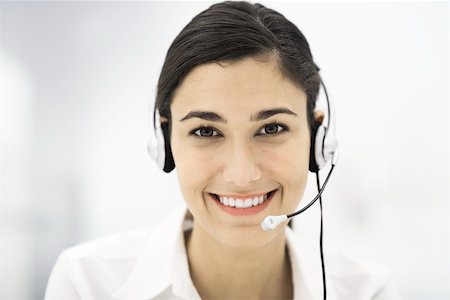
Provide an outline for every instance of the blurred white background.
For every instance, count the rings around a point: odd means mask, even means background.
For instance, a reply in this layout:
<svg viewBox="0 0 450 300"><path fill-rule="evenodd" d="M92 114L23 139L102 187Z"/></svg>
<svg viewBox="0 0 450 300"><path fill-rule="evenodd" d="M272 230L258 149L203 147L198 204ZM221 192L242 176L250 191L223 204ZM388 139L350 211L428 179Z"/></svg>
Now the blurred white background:
<svg viewBox="0 0 450 300"><path fill-rule="evenodd" d="M191 19L215 2L0 2L0 300L42 299L49 272L61 250L71 245L115 231L145 226L151 227L182 200L175 172L166 174L158 170L147 154L146 147L148 133L147 112L153 105L158 77L168 49L174 38ZM327 247L336 247L353 255L390 266L404 299L449 299L449 293L449 73L449 2L259 2L283 14L305 34L336 108L341 157L324 195L324 242ZM298 233L318 248L319 226L319 208L315 206L294 220ZM315 195L315 179L311 174L304 202Z"/></svg>

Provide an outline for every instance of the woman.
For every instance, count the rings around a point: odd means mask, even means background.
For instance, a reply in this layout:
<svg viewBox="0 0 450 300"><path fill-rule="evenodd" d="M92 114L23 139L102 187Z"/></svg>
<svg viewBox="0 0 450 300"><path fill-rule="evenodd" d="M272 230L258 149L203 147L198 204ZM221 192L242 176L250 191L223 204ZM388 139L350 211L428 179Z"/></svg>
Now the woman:
<svg viewBox="0 0 450 300"><path fill-rule="evenodd" d="M260 223L268 215L278 215L294 211L303 195L310 167L311 135L323 118L323 113L314 109L320 85L320 76L305 38L297 28L280 14L259 4L229 1L213 5L198 15L182 30L170 47L159 79L155 111L164 139L165 156L158 161L167 173L176 168L181 191L186 204L147 235L146 231L120 233L80 245L64 251L56 263L47 288L46 299L291 299L323 299L319 256L300 243L285 222L270 232L261 230ZM327 299L393 299L397 297L385 270L338 254L330 254L327 258Z"/></svg>

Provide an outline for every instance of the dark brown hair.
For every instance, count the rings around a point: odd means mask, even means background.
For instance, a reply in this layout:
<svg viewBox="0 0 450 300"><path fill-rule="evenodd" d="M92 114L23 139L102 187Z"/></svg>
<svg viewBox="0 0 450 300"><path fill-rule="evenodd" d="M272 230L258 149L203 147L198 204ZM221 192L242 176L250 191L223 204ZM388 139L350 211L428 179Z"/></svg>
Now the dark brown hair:
<svg viewBox="0 0 450 300"><path fill-rule="evenodd" d="M191 70L200 65L208 63L232 63L242 59L251 57L261 61L274 60L283 76L305 92L307 97L307 118L310 134L312 129L314 118L313 114L321 80L318 72L319 68L315 64L307 40L297 27L281 14L258 3L252 3L245 1L227 1L214 4L196 16L182 29L169 48L161 72L158 83L154 114L158 110L161 117L167 118L169 122L161 125L164 134L166 157L164 172L170 172L175 166L170 146L171 126L171 113L170 108L174 92Z"/></svg>

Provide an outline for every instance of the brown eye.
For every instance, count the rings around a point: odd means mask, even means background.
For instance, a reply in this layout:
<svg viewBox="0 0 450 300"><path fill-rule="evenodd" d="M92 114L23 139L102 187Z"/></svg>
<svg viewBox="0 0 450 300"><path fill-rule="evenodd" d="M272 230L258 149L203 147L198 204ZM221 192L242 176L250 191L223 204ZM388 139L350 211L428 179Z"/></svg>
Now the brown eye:
<svg viewBox="0 0 450 300"><path fill-rule="evenodd" d="M274 134L278 132L278 126L273 125L269 125L265 127L266 133L269 134Z"/></svg>
<svg viewBox="0 0 450 300"><path fill-rule="evenodd" d="M287 130L287 127L283 125L275 123L273 124L269 124L264 126L259 133L259 135L275 135L279 134L279 133Z"/></svg>
<svg viewBox="0 0 450 300"><path fill-rule="evenodd" d="M191 130L191 134L196 136L199 137L206 137L204 138L210 137L214 137L218 136L217 131L215 131L215 129L211 127L202 127L195 129L192 132Z"/></svg>
<svg viewBox="0 0 450 300"><path fill-rule="evenodd" d="M203 128L198 130L200 134L200 136L212 136L213 134L213 130L210 128Z"/></svg>

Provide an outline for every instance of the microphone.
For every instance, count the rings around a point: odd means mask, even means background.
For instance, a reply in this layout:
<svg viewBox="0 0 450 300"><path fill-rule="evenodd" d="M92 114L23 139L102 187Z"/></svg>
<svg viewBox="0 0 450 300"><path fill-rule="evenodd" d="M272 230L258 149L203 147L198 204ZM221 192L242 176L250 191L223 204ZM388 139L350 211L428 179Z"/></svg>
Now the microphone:
<svg viewBox="0 0 450 300"><path fill-rule="evenodd" d="M269 230L273 230L275 228L281 223L287 220L288 219L287 215L274 216L270 215L269 214L261 223L261 228L265 231Z"/></svg>
<svg viewBox="0 0 450 300"><path fill-rule="evenodd" d="M290 214L284 215L274 216L270 215L265 218L261 223L260 225L261 225L262 230L266 231L275 229L278 225L287 220L303 212L313 205L321 196L325 188L334 168L337 161L337 155L333 157L331 168L327 176L325 181L322 186L318 194L303 208L297 211Z"/></svg>

